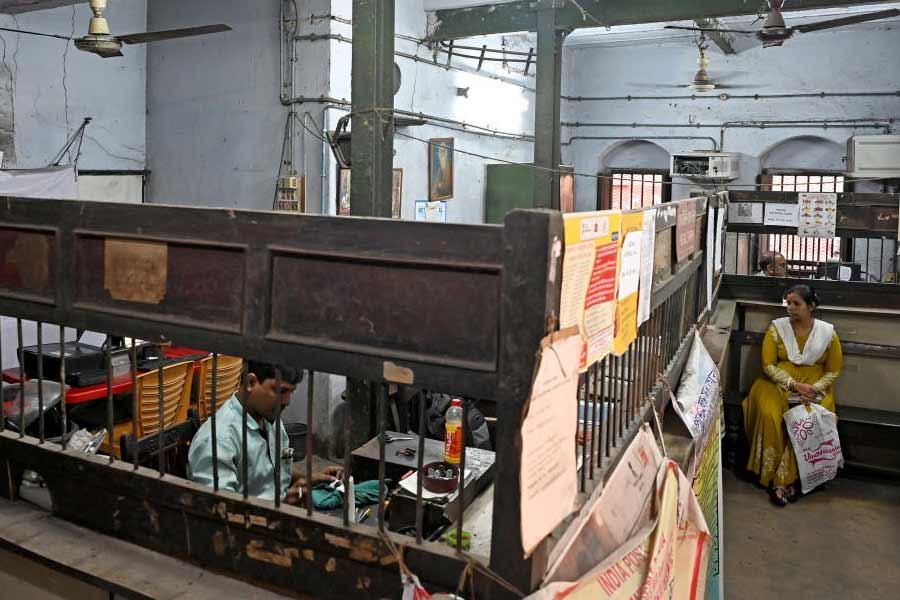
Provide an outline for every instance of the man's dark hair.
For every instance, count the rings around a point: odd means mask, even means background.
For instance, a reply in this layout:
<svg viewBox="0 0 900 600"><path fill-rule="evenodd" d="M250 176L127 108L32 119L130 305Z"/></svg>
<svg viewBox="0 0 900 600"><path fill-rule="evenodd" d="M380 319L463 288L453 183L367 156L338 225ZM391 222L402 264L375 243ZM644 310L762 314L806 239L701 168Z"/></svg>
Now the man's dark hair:
<svg viewBox="0 0 900 600"><path fill-rule="evenodd" d="M774 251L767 251L762 254L759 260L759 270L766 271L770 265L774 263L776 256L782 256L781 253Z"/></svg>
<svg viewBox="0 0 900 600"><path fill-rule="evenodd" d="M281 381L292 385L296 385L302 380L303 372L299 369L262 362L252 361L248 361L248 373L253 373L260 382L270 379L277 379L276 368L280 371L280 377Z"/></svg>

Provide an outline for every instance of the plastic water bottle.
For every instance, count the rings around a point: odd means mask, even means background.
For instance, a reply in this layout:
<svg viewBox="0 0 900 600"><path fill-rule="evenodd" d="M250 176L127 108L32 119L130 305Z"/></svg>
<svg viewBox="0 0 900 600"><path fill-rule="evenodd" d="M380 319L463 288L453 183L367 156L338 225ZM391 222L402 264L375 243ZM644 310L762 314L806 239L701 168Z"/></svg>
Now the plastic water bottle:
<svg viewBox="0 0 900 600"><path fill-rule="evenodd" d="M451 464L459 464L461 461L461 451L464 438L463 431L463 414L462 403L460 399L456 398L451 400L451 406L446 413L445 422L445 438L444 461Z"/></svg>

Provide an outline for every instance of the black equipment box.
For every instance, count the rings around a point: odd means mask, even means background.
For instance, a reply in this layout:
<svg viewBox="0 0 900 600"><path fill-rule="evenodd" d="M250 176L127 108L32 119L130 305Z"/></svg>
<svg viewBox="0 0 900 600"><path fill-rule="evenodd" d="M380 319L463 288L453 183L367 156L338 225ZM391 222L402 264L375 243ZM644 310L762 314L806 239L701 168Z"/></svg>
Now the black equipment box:
<svg viewBox="0 0 900 600"><path fill-rule="evenodd" d="M66 383L75 387L79 387L105 380L106 376L105 353L101 348L83 343L67 342L64 344L66 375ZM42 352L43 372L43 378L47 380L58 381L60 373L60 354L61 344L55 343L43 344ZM27 376L31 379L36 379L38 375L38 346L30 346L22 348L24 369Z"/></svg>

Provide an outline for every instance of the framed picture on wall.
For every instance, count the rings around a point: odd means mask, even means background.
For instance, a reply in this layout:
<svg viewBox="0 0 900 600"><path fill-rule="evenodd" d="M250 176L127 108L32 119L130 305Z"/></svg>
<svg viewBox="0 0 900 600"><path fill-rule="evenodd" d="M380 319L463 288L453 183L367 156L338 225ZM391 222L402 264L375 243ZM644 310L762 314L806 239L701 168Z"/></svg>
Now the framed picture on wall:
<svg viewBox="0 0 900 600"><path fill-rule="evenodd" d="M351 169L338 169L336 204L337 215L350 215L350 209L351 174Z"/></svg>
<svg viewBox="0 0 900 600"><path fill-rule="evenodd" d="M399 219L401 218L402 186L403 178L403 169L398 168L393 169L392 184L392 218Z"/></svg>
<svg viewBox="0 0 900 600"><path fill-rule="evenodd" d="M434 201L453 198L453 154L454 138L431 138L429 142L428 150L429 184L429 200Z"/></svg>

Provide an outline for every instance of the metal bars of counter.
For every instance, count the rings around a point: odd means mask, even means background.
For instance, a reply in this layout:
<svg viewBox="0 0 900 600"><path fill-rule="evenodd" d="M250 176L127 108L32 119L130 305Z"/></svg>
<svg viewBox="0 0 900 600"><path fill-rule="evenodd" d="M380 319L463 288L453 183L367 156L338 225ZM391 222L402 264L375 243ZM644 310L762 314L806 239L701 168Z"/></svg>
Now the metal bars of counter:
<svg viewBox="0 0 900 600"><path fill-rule="evenodd" d="M686 283L652 310L647 321L640 325L636 339L621 356L610 354L590 367L580 378L579 395L578 437L584 442L578 450L582 465L580 476L580 492L589 491L589 482L601 479L624 446L637 423L642 420L650 402L656 397L659 377L665 373L705 308L705 280L702 269L697 269L688 279Z"/></svg>

